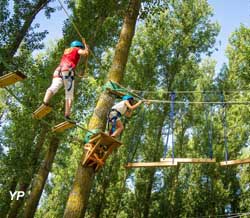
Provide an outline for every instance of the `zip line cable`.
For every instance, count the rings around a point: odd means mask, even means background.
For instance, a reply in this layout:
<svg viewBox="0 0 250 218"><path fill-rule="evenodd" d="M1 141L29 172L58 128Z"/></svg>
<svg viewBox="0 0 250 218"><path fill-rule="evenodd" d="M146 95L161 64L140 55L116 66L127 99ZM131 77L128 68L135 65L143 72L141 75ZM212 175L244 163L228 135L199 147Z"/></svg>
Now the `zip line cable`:
<svg viewBox="0 0 250 218"><path fill-rule="evenodd" d="M250 104L250 101L224 101L226 102L220 101L176 101L173 103L182 104L188 104L186 103L191 104ZM171 101L167 100L159 100L150 99L146 100L143 101L147 101L153 103L170 103L171 105Z"/></svg>
<svg viewBox="0 0 250 218"><path fill-rule="evenodd" d="M249 92L250 94L250 90L246 89L241 89L243 90L238 89L240 90L221 90L223 91L215 90L196 90L198 91L194 90L186 90L174 91L176 94L180 93L178 94L184 94L201 93L213 93L217 94L216 93L220 94L221 92L228 93L232 93ZM141 93L139 92L152 93L162 93L171 94L173 91L165 90L153 91L142 90L128 89L132 92Z"/></svg>

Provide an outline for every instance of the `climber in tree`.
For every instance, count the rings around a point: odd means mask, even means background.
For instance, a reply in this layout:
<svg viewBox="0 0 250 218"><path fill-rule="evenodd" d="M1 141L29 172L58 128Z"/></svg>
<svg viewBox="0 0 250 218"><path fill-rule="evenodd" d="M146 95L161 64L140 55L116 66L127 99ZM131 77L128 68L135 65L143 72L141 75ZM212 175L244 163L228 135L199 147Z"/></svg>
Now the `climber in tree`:
<svg viewBox="0 0 250 218"><path fill-rule="evenodd" d="M141 100L134 104L134 99L133 97L129 95L125 95L124 97L123 95L122 101L119 102L113 106L108 116L108 123L112 125L110 132L109 131L110 136L114 137L118 137L120 135L124 128L123 124L120 119L121 117L121 116L125 115L127 117L131 117L132 113L132 111L136 109L139 105L140 106L143 101L141 101Z"/></svg>
<svg viewBox="0 0 250 218"><path fill-rule="evenodd" d="M76 67L79 61L81 56L87 57L89 54L89 50L87 45L84 39L83 38L82 42L78 41L74 41L70 44L70 48L65 49L59 65L55 70L53 76L52 84L51 85L47 90L43 102L44 105L48 106L49 102L53 95L57 93L60 88L64 85L65 91L65 117L66 119L70 119L70 114L73 100L74 88L74 70Z"/></svg>

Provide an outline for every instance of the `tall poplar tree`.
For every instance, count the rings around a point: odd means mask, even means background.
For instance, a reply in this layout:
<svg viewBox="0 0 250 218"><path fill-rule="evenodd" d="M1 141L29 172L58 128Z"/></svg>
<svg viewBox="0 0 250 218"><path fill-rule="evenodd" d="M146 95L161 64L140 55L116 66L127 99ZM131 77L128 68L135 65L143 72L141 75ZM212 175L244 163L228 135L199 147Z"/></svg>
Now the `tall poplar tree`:
<svg viewBox="0 0 250 218"><path fill-rule="evenodd" d="M111 68L108 74L107 78L119 83L122 81L128 57L129 51L134 34L136 22L140 7L140 0L131 0L125 15L124 22L121 31L119 41L116 47L115 54ZM67 204L64 215L64 218L77 217L84 217L91 188L92 183L94 178L94 169L90 167L83 167L81 164L86 154L83 154L77 170L73 187L69 196ZM97 104L92 117L88 126L89 129L99 129L104 130L106 121L106 115L108 111L111 107L114 100L107 92L103 92L100 97Z"/></svg>

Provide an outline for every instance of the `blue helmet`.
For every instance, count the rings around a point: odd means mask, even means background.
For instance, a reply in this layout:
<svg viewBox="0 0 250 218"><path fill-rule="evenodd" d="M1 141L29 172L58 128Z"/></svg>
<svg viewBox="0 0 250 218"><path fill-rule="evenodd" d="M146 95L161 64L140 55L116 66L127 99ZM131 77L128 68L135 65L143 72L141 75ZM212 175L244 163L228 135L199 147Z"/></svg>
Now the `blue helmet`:
<svg viewBox="0 0 250 218"><path fill-rule="evenodd" d="M122 98L122 100L133 100L134 99L133 96L128 95L124 95Z"/></svg>
<svg viewBox="0 0 250 218"><path fill-rule="evenodd" d="M84 48L84 45L79 41L73 41L72 43L71 41L70 47L77 47Z"/></svg>

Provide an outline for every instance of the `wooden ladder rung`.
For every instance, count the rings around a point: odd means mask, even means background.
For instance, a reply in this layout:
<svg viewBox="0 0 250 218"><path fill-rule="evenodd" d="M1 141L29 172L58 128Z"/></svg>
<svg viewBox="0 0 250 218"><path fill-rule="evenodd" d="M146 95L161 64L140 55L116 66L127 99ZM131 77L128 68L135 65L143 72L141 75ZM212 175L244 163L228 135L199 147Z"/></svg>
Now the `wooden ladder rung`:
<svg viewBox="0 0 250 218"><path fill-rule="evenodd" d="M99 145L100 141L100 138L99 140L94 143L96 144L88 142L89 143L85 144L86 146L85 150L87 151L85 155L85 157L82 163L83 166L87 166L89 161L89 159L91 159L96 149Z"/></svg>
<svg viewBox="0 0 250 218"><path fill-rule="evenodd" d="M60 123L52 128L52 132L62 132L67 129L74 127L76 125L75 122L67 121L63 121L65 122Z"/></svg>
<svg viewBox="0 0 250 218"><path fill-rule="evenodd" d="M44 104L42 104L34 113L33 111L32 117L35 119L40 119L42 118L52 111L52 107L48 106Z"/></svg>
<svg viewBox="0 0 250 218"><path fill-rule="evenodd" d="M3 88L9 85L16 83L18 81L20 81L26 78L26 76L20 72L18 71L14 72L11 72L0 77L0 88Z"/></svg>
<svg viewBox="0 0 250 218"><path fill-rule="evenodd" d="M242 160L232 160L220 162L220 166L237 165L242 164L249 164L250 163L250 159L244 159Z"/></svg>
<svg viewBox="0 0 250 218"><path fill-rule="evenodd" d="M160 167L168 167L177 166L177 162L171 163L173 162L138 162L136 163L129 163L124 167L129 168L139 168L143 167L145 168Z"/></svg>
<svg viewBox="0 0 250 218"><path fill-rule="evenodd" d="M111 154L114 148L119 147L122 143L117 140L114 138L106 134L107 133L100 132L92 137L86 145L85 149L87 152L84 159L82 163L83 166L90 166L89 163L92 166L96 165L91 162L96 162L97 166L94 171L96 171L101 168L104 164L109 155Z"/></svg>
<svg viewBox="0 0 250 218"><path fill-rule="evenodd" d="M98 141L98 139L102 136L99 134L92 136L88 142L88 143L93 144L95 144L96 141Z"/></svg>
<svg viewBox="0 0 250 218"><path fill-rule="evenodd" d="M202 158L175 158L174 157L174 162L179 163L192 163L196 164L209 163L216 163L216 159ZM163 162L172 162L173 160L172 158L161 158L160 161Z"/></svg>

